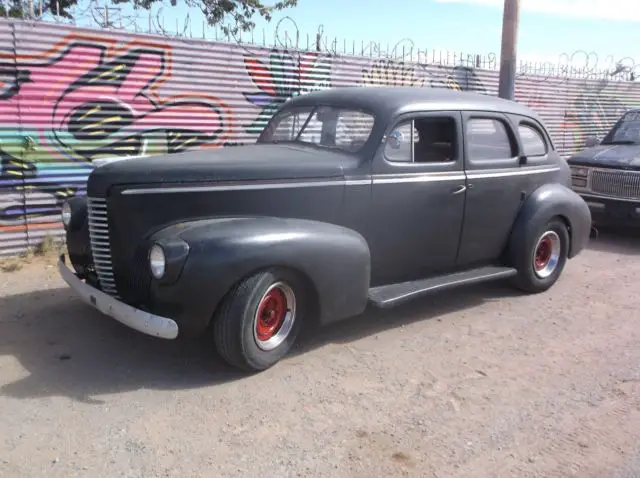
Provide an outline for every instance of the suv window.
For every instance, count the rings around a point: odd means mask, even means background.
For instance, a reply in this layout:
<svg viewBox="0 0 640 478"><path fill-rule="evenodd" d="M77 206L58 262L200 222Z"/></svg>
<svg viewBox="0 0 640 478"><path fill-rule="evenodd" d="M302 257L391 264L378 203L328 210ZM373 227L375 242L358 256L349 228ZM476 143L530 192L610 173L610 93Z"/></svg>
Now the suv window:
<svg viewBox="0 0 640 478"><path fill-rule="evenodd" d="M470 118L467 123L466 133L468 153L468 157L472 160L509 159L515 157L515 149L508 132L507 127L503 121L492 118Z"/></svg>
<svg viewBox="0 0 640 478"><path fill-rule="evenodd" d="M398 124L388 136L385 146L384 154L389 161L400 162L429 163L437 163L454 161L456 157L456 124L454 119L450 117L430 117L404 121Z"/></svg>
<svg viewBox="0 0 640 478"><path fill-rule="evenodd" d="M547 148L546 143L539 131L532 126L522 123L518 126L518 129L523 148L524 156L544 156L547 152Z"/></svg>

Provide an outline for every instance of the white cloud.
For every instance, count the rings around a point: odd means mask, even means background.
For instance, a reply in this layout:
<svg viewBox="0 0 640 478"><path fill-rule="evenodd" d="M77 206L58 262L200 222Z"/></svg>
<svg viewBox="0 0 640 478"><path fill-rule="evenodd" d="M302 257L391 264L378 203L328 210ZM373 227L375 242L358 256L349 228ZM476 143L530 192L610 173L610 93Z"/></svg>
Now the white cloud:
<svg viewBox="0 0 640 478"><path fill-rule="evenodd" d="M521 15L526 11L551 14L573 18L582 18L623 21L640 22L640 1L636 0L520 0ZM505 0L433 0L438 3L459 3L483 5L502 8Z"/></svg>

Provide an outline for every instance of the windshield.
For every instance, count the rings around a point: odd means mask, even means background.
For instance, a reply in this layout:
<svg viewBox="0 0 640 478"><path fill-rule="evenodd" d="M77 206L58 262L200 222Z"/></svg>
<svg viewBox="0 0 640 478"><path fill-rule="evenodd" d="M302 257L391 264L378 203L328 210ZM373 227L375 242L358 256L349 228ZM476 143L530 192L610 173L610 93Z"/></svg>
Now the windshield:
<svg viewBox="0 0 640 478"><path fill-rule="evenodd" d="M640 111L632 111L622 116L621 118L603 140L601 144L640 144Z"/></svg>
<svg viewBox="0 0 640 478"><path fill-rule="evenodd" d="M374 116L355 109L341 108L326 106L317 106L313 107L301 107L280 112L273 118L260 137L259 142L268 143L293 142L340 150L352 153L359 151L364 145L371 133L374 122Z"/></svg>

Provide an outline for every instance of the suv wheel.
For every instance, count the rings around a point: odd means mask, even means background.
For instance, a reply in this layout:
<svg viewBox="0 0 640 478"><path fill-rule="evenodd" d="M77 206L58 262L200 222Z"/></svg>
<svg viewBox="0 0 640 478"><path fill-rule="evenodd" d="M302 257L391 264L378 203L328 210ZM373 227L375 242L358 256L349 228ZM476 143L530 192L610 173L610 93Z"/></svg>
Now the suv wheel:
<svg viewBox="0 0 640 478"><path fill-rule="evenodd" d="M564 222L559 219L553 219L547 224L533 237L527 238L516 262L518 266L518 274L516 278L516 286L528 292L543 292L550 288L558 279L566 263L569 245L569 235Z"/></svg>
<svg viewBox="0 0 640 478"><path fill-rule="evenodd" d="M223 359L232 366L252 372L262 371L270 367L280 360L292 347L300 329L301 317L305 304L303 283L293 274L282 270L272 270L258 273L243 280L225 298L214 318L214 338L217 350Z"/></svg>

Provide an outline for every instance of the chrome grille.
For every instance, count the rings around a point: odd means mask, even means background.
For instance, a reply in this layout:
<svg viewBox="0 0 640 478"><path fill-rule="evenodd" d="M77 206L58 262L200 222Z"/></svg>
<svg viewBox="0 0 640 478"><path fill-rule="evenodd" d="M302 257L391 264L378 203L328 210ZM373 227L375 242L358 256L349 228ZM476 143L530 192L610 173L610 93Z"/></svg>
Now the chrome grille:
<svg viewBox="0 0 640 478"><path fill-rule="evenodd" d="M595 169L591 171L590 184L590 189L595 193L626 199L640 199L640 173L635 171L608 170L600 169Z"/></svg>
<svg viewBox="0 0 640 478"><path fill-rule="evenodd" d="M112 263L106 199L87 198L90 241L95 270L101 287L105 293L118 297Z"/></svg>

